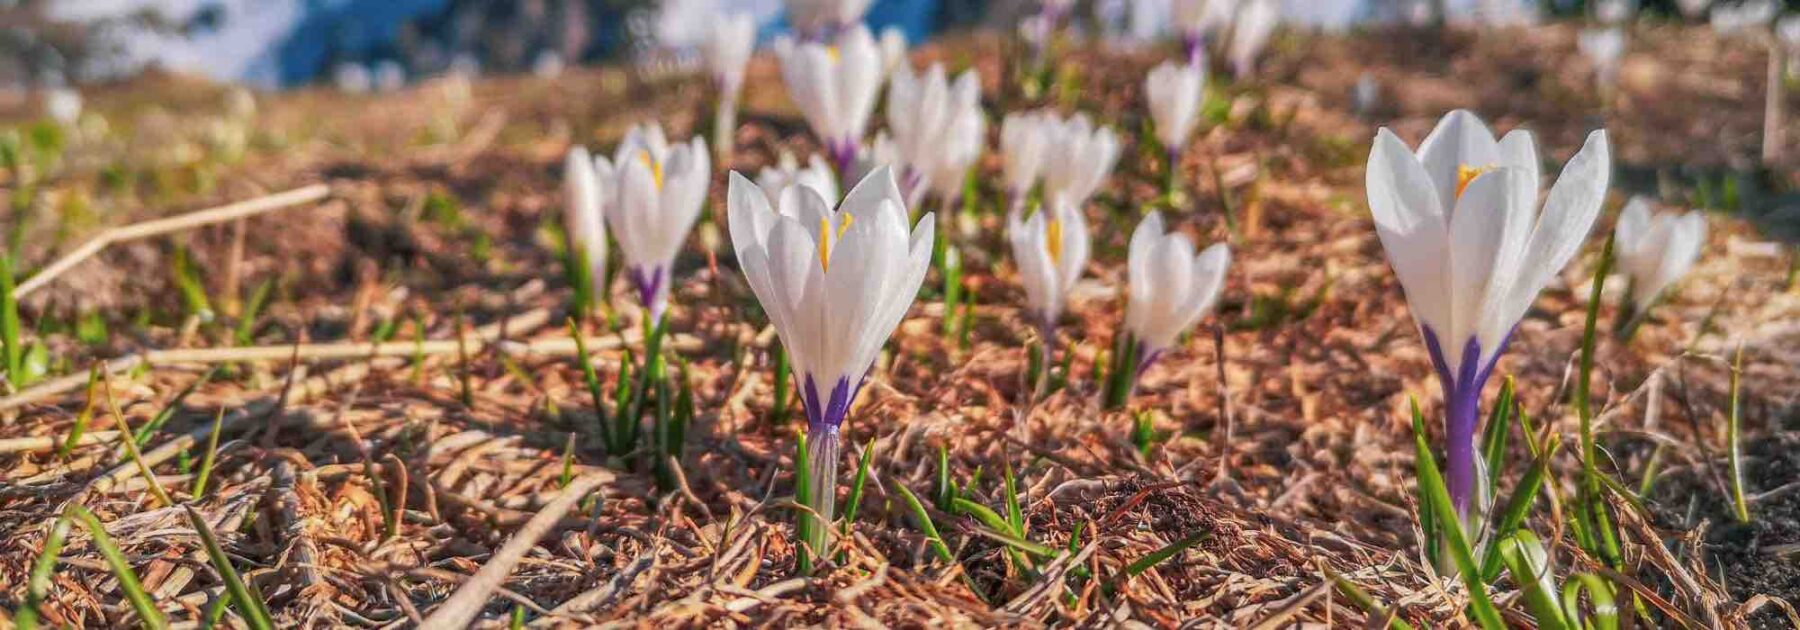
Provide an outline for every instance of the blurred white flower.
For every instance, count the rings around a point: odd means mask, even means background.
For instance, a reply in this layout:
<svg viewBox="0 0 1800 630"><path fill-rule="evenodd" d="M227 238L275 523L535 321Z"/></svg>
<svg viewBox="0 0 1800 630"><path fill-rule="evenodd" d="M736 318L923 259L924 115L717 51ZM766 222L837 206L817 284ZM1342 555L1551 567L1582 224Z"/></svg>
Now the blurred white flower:
<svg viewBox="0 0 1800 630"><path fill-rule="evenodd" d="M565 69L566 64L561 54L551 50L542 50L534 58L532 64L532 72L536 77L544 79L553 79L559 77Z"/></svg>
<svg viewBox="0 0 1800 630"><path fill-rule="evenodd" d="M1594 5L1594 18L1603 25L1620 25L1630 20L1635 10L1631 0L1597 0Z"/></svg>
<svg viewBox="0 0 1800 630"><path fill-rule="evenodd" d="M879 41L882 59L883 76L889 76L898 68L905 64L908 58L909 42L903 31L896 27L890 26L882 31Z"/></svg>
<svg viewBox="0 0 1800 630"><path fill-rule="evenodd" d="M1022 210L1027 197L1044 171L1044 167L1049 158L1056 126L1053 114L1042 111L1010 113L1003 119L1000 136L1001 153L1004 159L1003 175L1013 211Z"/></svg>
<svg viewBox="0 0 1800 630"><path fill-rule="evenodd" d="M1602 28L1583 29L1578 36L1578 47L1594 67L1597 81L1602 90L1610 90L1616 85L1618 73L1626 44L1626 36L1622 27L1606 27Z"/></svg>
<svg viewBox="0 0 1800 630"><path fill-rule="evenodd" d="M658 321L665 311L671 286L673 262L704 205L710 181L710 159L704 139L696 137L686 144L669 145L659 124L633 126L617 148L611 163L602 157L594 159L601 191L613 195L604 206L606 221L619 244L626 273L638 290L641 304L649 311L650 322Z"/></svg>
<svg viewBox="0 0 1800 630"><path fill-rule="evenodd" d="M1379 106L1380 90L1379 82L1371 73L1364 71L1359 77L1357 82L1353 88L1352 95L1353 108L1359 115L1368 116Z"/></svg>
<svg viewBox="0 0 1800 630"><path fill-rule="evenodd" d="M608 244L603 219L606 202L594 161L584 147L576 146L569 151L565 161L564 184L565 207L563 215L567 244L570 252L581 252L584 256L594 296L604 296L608 287L604 286ZM570 262L578 260L575 256L570 256Z"/></svg>
<svg viewBox="0 0 1800 630"><path fill-rule="evenodd" d="M1278 26L1281 15L1277 0L1247 0L1238 12L1232 28L1231 41L1227 57L1235 77L1244 78L1254 75L1256 61Z"/></svg>
<svg viewBox="0 0 1800 630"><path fill-rule="evenodd" d="M1676 4L1678 9L1683 16L1692 19L1703 16L1712 3L1712 0L1676 0Z"/></svg>
<svg viewBox="0 0 1800 630"><path fill-rule="evenodd" d="M1775 22L1774 31L1778 40L1784 45L1791 48L1800 46L1800 13L1790 13L1784 15Z"/></svg>
<svg viewBox="0 0 1800 630"><path fill-rule="evenodd" d="M1083 207L1111 174L1119 158L1120 150L1116 134L1108 128L1094 126L1085 114L1077 114L1065 120L1049 119L1050 144L1044 157L1044 199L1049 200L1060 197L1077 210Z"/></svg>
<svg viewBox="0 0 1800 630"><path fill-rule="evenodd" d="M1129 292L1125 326L1136 343L1137 369L1141 371L1173 346L1178 337L1211 311L1221 294L1230 261L1230 251L1225 243L1217 243L1196 254L1192 240L1178 232L1166 232L1159 212L1152 211L1134 230L1128 245Z"/></svg>
<svg viewBox="0 0 1800 630"><path fill-rule="evenodd" d="M1630 280L1628 293L1637 312L1641 313L1658 300L1665 290L1689 271L1698 259L1706 240L1707 226L1704 214L1698 211L1678 212L1652 212L1649 202L1640 197L1634 197L1624 209L1615 229L1615 252L1621 269Z"/></svg>
<svg viewBox="0 0 1800 630"><path fill-rule="evenodd" d="M354 94L361 94L369 92L372 88L373 81L367 68L359 64L346 62L336 66L333 72L333 83L339 91Z"/></svg>
<svg viewBox="0 0 1800 630"><path fill-rule="evenodd" d="M1366 187L1376 229L1423 337L1445 392L1447 408L1447 484L1459 513L1468 516L1479 486L1474 441L1479 421L1480 391L1518 322L1538 294L1579 250L1601 208L1609 180L1610 156L1605 131L1592 132L1581 150L1566 164L1539 212L1540 162L1530 133L1516 129L1497 142L1485 124L1473 114L1457 109L1444 117L1415 153L1386 127L1378 132L1368 161Z"/></svg>
<svg viewBox="0 0 1800 630"><path fill-rule="evenodd" d="M942 64L934 64L922 74L916 74L903 63L892 75L887 95L888 129L906 168L901 178L903 193L922 183L940 194L958 189L962 183L961 175L979 155L984 135L980 96L979 75L973 70L963 71L952 84L948 79Z"/></svg>
<svg viewBox="0 0 1800 630"><path fill-rule="evenodd" d="M1238 8L1239 0L1172 0L1174 24L1180 36L1189 62L1194 63L1200 61L1207 40L1221 36L1230 28L1232 19Z"/></svg>
<svg viewBox="0 0 1800 630"><path fill-rule="evenodd" d="M381 61L374 65L373 84L376 91L385 93L398 91L406 85L407 80L404 68L396 61L390 59Z"/></svg>
<svg viewBox="0 0 1800 630"><path fill-rule="evenodd" d="M854 164L881 85L883 59L869 31L858 24L840 37L836 44L796 43L786 38L776 41L775 49L781 61L783 79L790 95L833 160L841 176Z"/></svg>
<svg viewBox="0 0 1800 630"><path fill-rule="evenodd" d="M803 39L816 40L829 39L839 31L860 23L873 0L786 0L788 23Z"/></svg>
<svg viewBox="0 0 1800 630"><path fill-rule="evenodd" d="M1090 241L1088 225L1079 209L1059 196L1026 219L1021 219L1019 212L1009 212L1007 218L1007 235L1031 312L1035 315L1046 340L1052 339L1052 331L1065 305L1070 289L1081 275L1089 257Z"/></svg>
<svg viewBox="0 0 1800 630"><path fill-rule="evenodd" d="M777 164L763 168L757 176L757 184L767 194L772 205L777 205L781 194L789 187L797 185L811 187L829 206L838 204L838 185L830 166L816 154L810 157L806 167L802 168L792 152L784 150L780 154Z"/></svg>
<svg viewBox="0 0 1800 630"><path fill-rule="evenodd" d="M83 108L83 99L79 92L74 89L65 87L47 89L43 94L43 103L46 114L55 122L65 127L74 127L79 121Z"/></svg>
<svg viewBox="0 0 1800 630"><path fill-rule="evenodd" d="M1155 127L1155 135L1171 156L1178 155L1198 121L1205 85L1204 69L1196 65L1164 62L1152 70L1146 78L1145 88L1148 105Z"/></svg>
<svg viewBox="0 0 1800 630"><path fill-rule="evenodd" d="M726 15L715 15L712 19L708 36L702 43L702 50L715 84L725 100L735 102L743 84L745 67L754 50L756 29L754 18L746 12Z"/></svg>
<svg viewBox="0 0 1800 630"><path fill-rule="evenodd" d="M1774 20L1778 11L1778 7L1773 0L1748 0L1734 5L1729 4L1713 6L1711 13L1711 25L1717 33L1724 35L1765 28Z"/></svg>

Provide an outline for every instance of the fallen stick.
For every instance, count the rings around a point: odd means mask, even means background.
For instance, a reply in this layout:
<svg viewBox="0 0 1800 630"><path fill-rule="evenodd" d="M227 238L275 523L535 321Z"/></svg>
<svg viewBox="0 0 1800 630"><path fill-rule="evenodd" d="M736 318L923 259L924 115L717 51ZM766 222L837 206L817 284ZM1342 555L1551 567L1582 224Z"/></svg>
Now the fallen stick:
<svg viewBox="0 0 1800 630"><path fill-rule="evenodd" d="M539 511L497 551L491 557L489 561L424 620L420 627L433 627L452 628L468 626L480 612L494 591L498 589L519 562L579 501L594 489L610 479L611 475L588 475L573 480L554 500Z"/></svg>
<svg viewBox="0 0 1800 630"><path fill-rule="evenodd" d="M140 239L237 219L323 199L330 193L326 184L314 184L284 192L168 218L153 220L106 230L18 285L15 290L15 297L22 298L47 284L76 265L98 253L113 243Z"/></svg>

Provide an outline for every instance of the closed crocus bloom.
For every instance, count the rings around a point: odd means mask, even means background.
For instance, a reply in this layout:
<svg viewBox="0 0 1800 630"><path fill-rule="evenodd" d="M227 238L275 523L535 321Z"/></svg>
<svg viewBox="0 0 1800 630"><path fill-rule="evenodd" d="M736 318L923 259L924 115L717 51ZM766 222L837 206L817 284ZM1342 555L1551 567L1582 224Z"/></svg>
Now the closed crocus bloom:
<svg viewBox="0 0 1800 630"><path fill-rule="evenodd" d="M1056 128L1054 120L1049 114L1042 112L1022 112L1007 115L1002 123L1000 135L1001 152L1004 159L1003 174L1013 211L1022 210L1027 196L1042 174L1046 163L1050 159L1049 151Z"/></svg>
<svg viewBox="0 0 1800 630"><path fill-rule="evenodd" d="M1087 262L1090 249L1090 238L1087 224L1081 212L1062 198L1056 198L1043 209L1032 214L1029 219L1021 219L1017 212L1008 214L1007 235L1031 312L1036 316L1047 344L1052 338L1052 332L1063 309L1070 289L1080 276Z"/></svg>
<svg viewBox="0 0 1800 630"><path fill-rule="evenodd" d="M1240 79L1254 75L1256 60L1272 35L1280 19L1280 9L1275 0L1249 0L1238 12L1233 26L1228 56L1234 75Z"/></svg>
<svg viewBox="0 0 1800 630"><path fill-rule="evenodd" d="M1173 0L1172 7L1174 24L1181 37L1184 50L1191 64L1200 60L1206 38L1225 31L1229 27L1238 4L1238 0Z"/></svg>
<svg viewBox="0 0 1800 630"><path fill-rule="evenodd" d="M934 232L934 215L927 213L909 233L907 211L890 170L881 167L857 184L835 210L807 186L789 187L772 208L766 194L736 172L730 176L727 197L730 233L742 271L777 332L791 362L807 419L812 507L826 525L832 522L838 464L839 431L885 342L904 317L922 283L930 261ZM823 554L830 525L812 527L814 553Z"/></svg>
<svg viewBox="0 0 1800 630"><path fill-rule="evenodd" d="M673 261L700 213L710 182L710 160L704 140L697 137L684 144L667 144L660 126L648 125L631 128L615 152L612 163L597 157L596 167L603 190L616 191L605 209L606 220L620 246L627 276L632 280L652 322L659 320L667 307Z"/></svg>
<svg viewBox="0 0 1800 630"><path fill-rule="evenodd" d="M802 168L793 153L785 150L780 153L777 164L762 169L757 176L757 184L767 195L771 205L777 204L782 193L790 186L798 185L811 187L827 204L834 205L838 202L838 187L836 179L829 166L817 155L810 156L806 167Z"/></svg>
<svg viewBox="0 0 1800 630"><path fill-rule="evenodd" d="M1594 66L1597 82L1602 89L1610 89L1616 82L1619 67L1625 47L1625 34L1622 28L1616 27L1594 29L1584 29L1578 36L1578 47Z"/></svg>
<svg viewBox="0 0 1800 630"><path fill-rule="evenodd" d="M1105 181L1116 165L1120 151L1116 134L1108 128L1094 126L1084 114L1077 114L1066 121L1053 125L1051 144L1044 158L1045 198L1063 197L1071 206L1080 209Z"/></svg>
<svg viewBox="0 0 1800 630"><path fill-rule="evenodd" d="M1629 297L1632 301L1631 307L1640 314L1648 309L1670 285L1687 273L1698 259L1706 239L1707 227L1704 215L1698 211L1653 213L1648 202L1641 198L1633 198L1624 209L1615 229L1615 252L1620 268L1629 279Z"/></svg>
<svg viewBox="0 0 1800 630"><path fill-rule="evenodd" d="M607 259L607 241L603 217L604 199L593 160L585 148L577 146L570 150L565 161L564 185L565 195L564 227L572 263L581 260L585 262L595 297L605 295L604 270ZM574 252L580 252L581 257L574 256Z"/></svg>
<svg viewBox="0 0 1800 630"><path fill-rule="evenodd" d="M1204 70L1196 65L1165 62L1149 72L1145 86L1148 105L1155 127L1155 135L1172 157L1178 154L1197 123L1205 82Z"/></svg>
<svg viewBox="0 0 1800 630"><path fill-rule="evenodd" d="M786 5L789 24L797 32L806 37L817 40L827 39L835 33L861 21L872 0L787 0Z"/></svg>
<svg viewBox="0 0 1800 630"><path fill-rule="evenodd" d="M1230 262L1229 248L1223 243L1217 243L1196 254L1194 244L1183 234L1165 231L1160 213L1153 211L1140 222L1129 241L1128 262L1129 296L1125 326L1136 343L1137 369L1141 371L1175 343L1176 339L1210 311L1217 303Z"/></svg>
<svg viewBox="0 0 1800 630"><path fill-rule="evenodd" d="M1447 487L1456 508L1472 526L1470 507L1479 486L1474 442L1479 418L1479 395L1514 327L1538 294L1579 249L1599 212L1608 183L1610 158L1605 131L1592 132L1581 150L1567 164L1538 212L1539 160L1530 134L1515 129L1498 142L1477 116L1459 109L1444 117L1415 153L1386 127L1377 132L1366 173L1368 199L1379 236L1424 339L1445 394L1447 410Z"/></svg>
<svg viewBox="0 0 1800 630"><path fill-rule="evenodd" d="M777 42L776 51L782 62L782 76L790 95L832 158L842 176L854 163L881 84L883 61L881 53L867 29L859 25L847 31L833 47L816 43L797 44L785 39Z"/></svg>
<svg viewBox="0 0 1800 630"><path fill-rule="evenodd" d="M963 72L952 85L941 64L933 64L927 71L917 74L903 64L893 72L887 96L887 113L889 131L903 162L908 166L901 179L902 191L912 189L922 179L940 176L960 166L964 169L978 155L981 138L979 76L972 70Z"/></svg>
<svg viewBox="0 0 1800 630"><path fill-rule="evenodd" d="M702 43L702 50L709 69L717 86L726 99L734 99L741 89L746 65L754 50L755 38L755 21L751 15L741 13L713 16L708 36Z"/></svg>
<svg viewBox="0 0 1800 630"><path fill-rule="evenodd" d="M930 170L924 175L927 182L940 201L946 203L960 195L969 170L980 156L986 135L985 128L985 118L978 104L959 109L951 127L950 135L942 145L939 152L930 163Z"/></svg>

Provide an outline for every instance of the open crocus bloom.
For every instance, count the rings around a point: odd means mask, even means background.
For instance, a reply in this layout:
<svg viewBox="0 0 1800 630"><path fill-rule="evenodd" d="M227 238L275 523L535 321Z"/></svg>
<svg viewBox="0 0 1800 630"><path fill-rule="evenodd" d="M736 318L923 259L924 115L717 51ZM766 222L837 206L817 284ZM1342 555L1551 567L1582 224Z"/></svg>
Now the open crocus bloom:
<svg viewBox="0 0 1800 630"><path fill-rule="evenodd" d="M916 74L904 63L893 72L887 96L888 127L902 162L907 164L900 187L908 192L923 181L955 190L962 184L961 174L978 157L984 132L980 101L979 76L974 70L965 71L951 84L941 64L934 64L924 73Z"/></svg>
<svg viewBox="0 0 1800 630"><path fill-rule="evenodd" d="M1059 196L1028 219L1022 219L1017 212L1009 213L1007 219L1007 235L1030 309L1036 316L1046 344L1050 343L1052 332L1065 304L1069 290L1080 276L1089 257L1090 241L1088 226L1081 212Z"/></svg>
<svg viewBox="0 0 1800 630"><path fill-rule="evenodd" d="M605 210L606 219L620 246L626 273L638 290L641 303L648 310L651 323L659 320L665 311L672 282L672 264L705 201L710 179L710 160L704 140L697 137L686 144L669 145L658 125L641 125L627 132L610 163L604 157L595 160L602 190L617 191Z"/></svg>
<svg viewBox="0 0 1800 630"><path fill-rule="evenodd" d="M1034 111L1008 114L1003 120L1000 136L1001 152L1004 158L1003 175L1011 205L1011 212L1022 211L1026 198L1042 173L1049 158L1049 150L1052 140L1051 136L1055 129L1052 115L1045 112Z"/></svg>
<svg viewBox="0 0 1800 630"><path fill-rule="evenodd" d="M585 148L577 146L570 150L565 161L564 185L565 193L564 229L570 253L581 252L584 256L589 278L593 284L594 296L603 295L606 288L604 284L607 249L607 241L603 217L604 199L593 160ZM576 256L570 255L570 263L576 261Z"/></svg>
<svg viewBox="0 0 1800 630"><path fill-rule="evenodd" d="M1174 344L1178 337L1208 313L1217 303L1230 262L1229 247L1219 242L1196 254L1194 245L1186 236L1177 232L1166 232L1159 212L1153 211L1142 220L1132 234L1128 247L1129 300L1127 305L1126 328L1136 342L1137 370L1142 371Z"/></svg>
<svg viewBox="0 0 1800 630"><path fill-rule="evenodd" d="M788 187L798 185L811 187L828 205L835 205L838 201L839 191L836 179L829 166L816 154L810 157L805 168L801 168L794 154L783 149L776 165L763 168L757 176L757 183L767 196L771 205L779 204L780 196Z"/></svg>
<svg viewBox="0 0 1800 630"><path fill-rule="evenodd" d="M1475 452L1480 392L1517 323L1538 294L1579 249L1601 208L1609 177L1610 152L1604 130L1592 132L1581 150L1568 162L1538 212L1539 160L1530 134L1516 129L1497 142L1480 118L1459 109L1444 117L1421 145L1417 155L1386 127L1378 132L1366 169L1367 194L1377 231L1429 351L1445 395L1447 410L1447 486L1454 504L1468 525L1469 508L1480 485Z"/></svg>
<svg viewBox="0 0 1800 630"><path fill-rule="evenodd" d="M839 430L886 340L904 317L922 283L930 261L934 232L934 215L926 214L908 236L908 214L890 170L882 167L863 179L835 210L807 186L791 186L781 194L779 204L772 209L765 193L739 174L731 173L728 189L729 228L740 265L751 288L774 325L792 363L807 419L814 506L824 524L832 522ZM815 551L821 554L826 526L815 527Z"/></svg>
<svg viewBox="0 0 1800 630"><path fill-rule="evenodd" d="M707 39L702 42L702 52L723 100L734 101L741 89L746 65L754 50L755 38L755 20L747 12L713 17Z"/></svg>
<svg viewBox="0 0 1800 630"><path fill-rule="evenodd" d="M1649 203L1642 198L1633 198L1624 209L1615 229L1615 252L1621 269L1630 280L1628 295L1633 301L1633 308L1640 313L1649 308L1667 288L1690 270L1698 258L1706 240L1707 226L1704 215L1698 211L1652 213Z"/></svg>
<svg viewBox="0 0 1800 630"><path fill-rule="evenodd" d="M1084 114L1077 114L1063 122L1052 119L1050 145L1044 158L1045 199L1063 197L1073 208L1080 209L1100 187L1113 170L1119 157L1119 145L1115 133L1109 129L1092 125Z"/></svg>
<svg viewBox="0 0 1800 630"><path fill-rule="evenodd" d="M1145 85L1148 106L1155 124L1155 134L1171 157L1177 156L1197 123L1205 81L1205 71L1198 65L1180 64L1164 62L1152 70L1147 77Z"/></svg>
<svg viewBox="0 0 1800 630"><path fill-rule="evenodd" d="M844 33L833 46L817 43L797 44L787 39L778 40L774 47L781 60L781 72L789 93L833 160L842 177L853 166L883 78L883 57L868 29L858 24Z"/></svg>
<svg viewBox="0 0 1800 630"><path fill-rule="evenodd" d="M1244 78L1253 75L1257 58L1270 39L1280 20L1280 8L1275 0L1248 0L1238 12L1233 26L1228 56L1235 77Z"/></svg>

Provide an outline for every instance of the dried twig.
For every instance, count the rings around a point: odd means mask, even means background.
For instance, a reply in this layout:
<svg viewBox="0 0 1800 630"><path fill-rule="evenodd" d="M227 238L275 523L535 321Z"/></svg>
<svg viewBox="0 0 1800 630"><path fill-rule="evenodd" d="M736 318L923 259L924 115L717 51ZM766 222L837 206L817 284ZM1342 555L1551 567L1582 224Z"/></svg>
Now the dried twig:
<svg viewBox="0 0 1800 630"><path fill-rule="evenodd" d="M464 627L473 621L495 589L499 588L514 567L541 537L549 533L568 511L592 490L611 479L611 475L592 475L580 477L573 481L548 505L538 512L496 552L483 567L448 599L427 617L421 627Z"/></svg>

